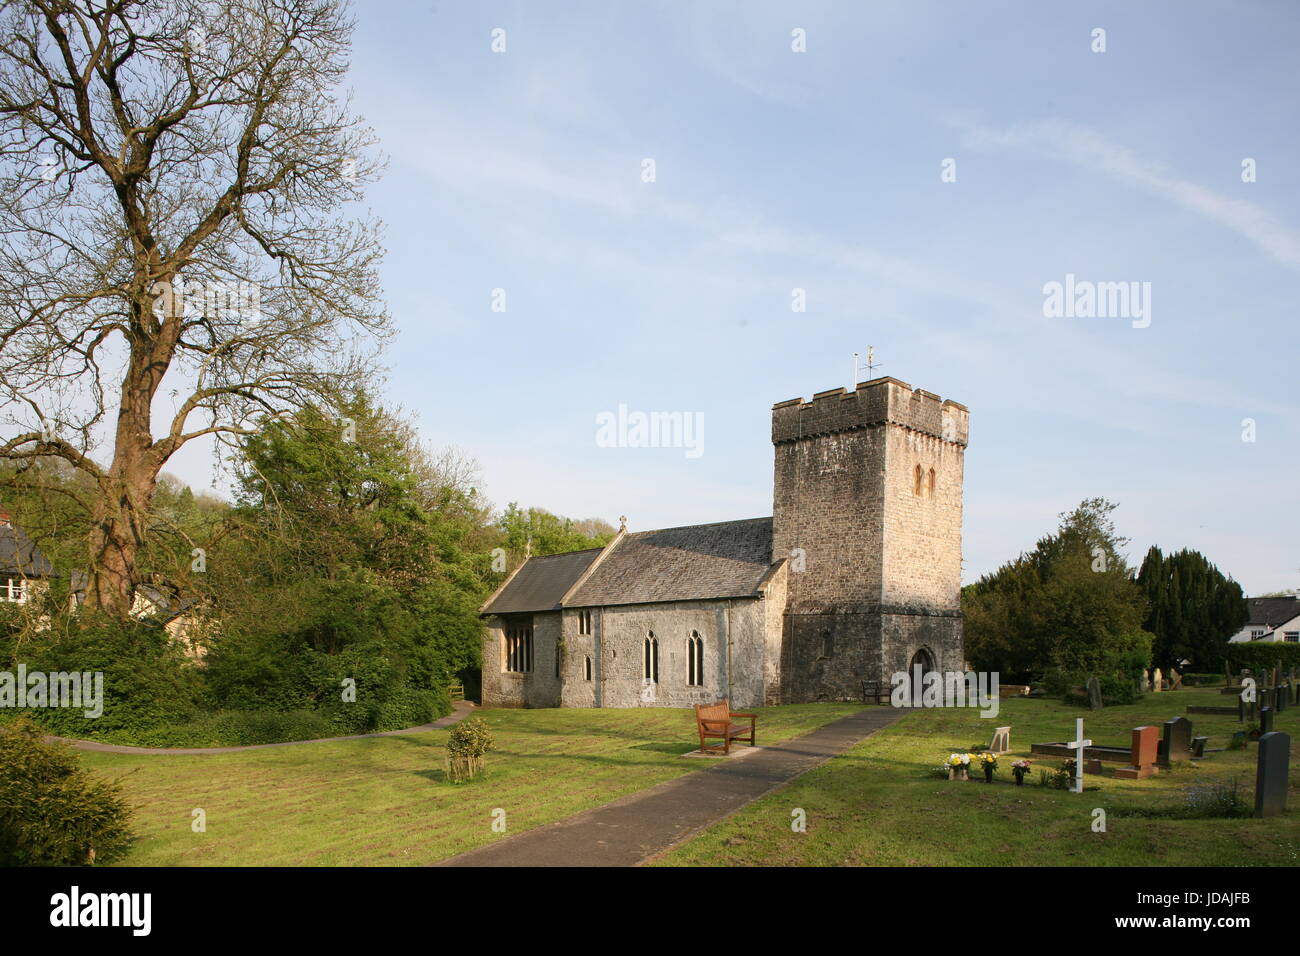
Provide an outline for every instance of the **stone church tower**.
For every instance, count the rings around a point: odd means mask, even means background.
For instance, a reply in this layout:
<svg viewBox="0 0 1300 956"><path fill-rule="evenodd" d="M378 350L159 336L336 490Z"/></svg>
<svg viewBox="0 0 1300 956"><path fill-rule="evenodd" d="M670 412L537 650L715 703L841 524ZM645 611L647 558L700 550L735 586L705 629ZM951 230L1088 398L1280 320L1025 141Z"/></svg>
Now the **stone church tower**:
<svg viewBox="0 0 1300 956"><path fill-rule="evenodd" d="M851 393L841 388L777 404L772 411L772 442L776 446L772 561L786 560L789 572L781 645L780 698L783 703L888 697L891 675L917 664L943 671L964 669L960 605L962 493L969 413L964 406L889 377L860 384Z"/></svg>

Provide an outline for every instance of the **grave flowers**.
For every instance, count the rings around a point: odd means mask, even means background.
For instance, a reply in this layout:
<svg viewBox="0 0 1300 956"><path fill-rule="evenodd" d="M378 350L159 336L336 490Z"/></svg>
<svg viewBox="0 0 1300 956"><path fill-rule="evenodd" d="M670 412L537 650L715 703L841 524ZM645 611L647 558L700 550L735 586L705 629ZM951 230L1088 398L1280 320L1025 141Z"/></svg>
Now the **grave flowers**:
<svg viewBox="0 0 1300 956"><path fill-rule="evenodd" d="M1023 786L1023 779L1030 770L1031 760L1027 759L1020 759L1012 763L1012 770L1015 780L1016 786Z"/></svg>
<svg viewBox="0 0 1300 956"><path fill-rule="evenodd" d="M988 751L978 754L978 761L983 770L985 782L992 783L993 774L997 767L998 763L996 755Z"/></svg>
<svg viewBox="0 0 1300 956"><path fill-rule="evenodd" d="M968 780L968 771L971 760L971 754L967 753L952 753L948 759L949 777L950 780Z"/></svg>

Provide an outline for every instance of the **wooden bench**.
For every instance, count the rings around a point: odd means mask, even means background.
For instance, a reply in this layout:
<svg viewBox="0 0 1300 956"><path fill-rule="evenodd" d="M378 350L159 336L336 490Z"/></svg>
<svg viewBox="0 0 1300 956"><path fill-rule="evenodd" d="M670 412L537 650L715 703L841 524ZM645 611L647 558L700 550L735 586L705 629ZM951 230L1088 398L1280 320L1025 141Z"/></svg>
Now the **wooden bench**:
<svg viewBox="0 0 1300 956"><path fill-rule="evenodd" d="M712 705L695 705L696 721L700 739L700 753L721 753L729 755L731 740L748 737L749 746L756 746L756 714L730 712L728 699L724 699L720 702ZM749 727L732 723L731 718L747 718L751 721ZM723 743L710 746L706 744L706 739L721 739Z"/></svg>

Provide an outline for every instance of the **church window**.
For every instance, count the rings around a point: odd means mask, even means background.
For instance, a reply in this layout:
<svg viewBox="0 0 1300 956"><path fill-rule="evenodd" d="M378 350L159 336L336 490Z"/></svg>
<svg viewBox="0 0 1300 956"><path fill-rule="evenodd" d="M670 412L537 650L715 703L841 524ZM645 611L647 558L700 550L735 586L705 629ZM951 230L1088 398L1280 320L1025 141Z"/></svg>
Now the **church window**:
<svg viewBox="0 0 1300 956"><path fill-rule="evenodd" d="M828 659L834 657L834 638L833 634L829 629L823 632L822 638L821 659Z"/></svg>
<svg viewBox="0 0 1300 956"><path fill-rule="evenodd" d="M659 664L658 643L654 633L650 632L644 642L643 665L643 679L657 684L659 675Z"/></svg>
<svg viewBox="0 0 1300 956"><path fill-rule="evenodd" d="M692 631L688 643L688 686L703 686L703 640L697 631Z"/></svg>
<svg viewBox="0 0 1300 956"><path fill-rule="evenodd" d="M936 474L935 469L931 468L928 474L928 496L932 498L934 497L936 488Z"/></svg>
<svg viewBox="0 0 1300 956"><path fill-rule="evenodd" d="M533 665L533 636L531 627L520 627L511 629L506 632L506 671L517 673L527 673L532 671Z"/></svg>
<svg viewBox="0 0 1300 956"><path fill-rule="evenodd" d="M586 655L584 661L584 681L591 681L593 678L593 667L591 655Z"/></svg>
<svg viewBox="0 0 1300 956"><path fill-rule="evenodd" d="M923 492L923 474L921 466L917 464L914 470L914 495L921 496Z"/></svg>
<svg viewBox="0 0 1300 956"><path fill-rule="evenodd" d="M561 675L561 646L557 643L554 658L555 656L554 667L554 676L558 679Z"/></svg>
<svg viewBox="0 0 1300 956"><path fill-rule="evenodd" d="M578 615L579 621L579 633L583 635L588 635L592 633L592 612L589 610L580 610Z"/></svg>

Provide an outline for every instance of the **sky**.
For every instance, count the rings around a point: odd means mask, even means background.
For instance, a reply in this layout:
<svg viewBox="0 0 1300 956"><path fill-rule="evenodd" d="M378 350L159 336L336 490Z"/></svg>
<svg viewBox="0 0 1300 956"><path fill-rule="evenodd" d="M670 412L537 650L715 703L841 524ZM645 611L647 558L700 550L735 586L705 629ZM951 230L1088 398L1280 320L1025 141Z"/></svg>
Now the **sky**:
<svg viewBox="0 0 1300 956"><path fill-rule="evenodd" d="M388 169L366 200L386 226L385 295L399 331L387 355L386 400L413 413L430 445L459 447L479 461L484 495L573 517L627 518L631 531L772 514L771 404L852 383L855 353L875 348L876 375L890 375L971 409L964 496L963 579L968 583L1028 549L1080 500L1099 495L1120 503L1114 517L1136 563L1149 547L1198 549L1254 594L1300 586L1300 390L1295 309L1300 272L1300 6L1292 2L806 2L359 2L351 83L356 108L376 131ZM607 447L597 422L619 411L682 412L701 428L692 447ZM1045 286L1080 281L1138 283L1146 315L1048 315ZM197 485L209 481L208 464L189 452L171 469Z"/></svg>

